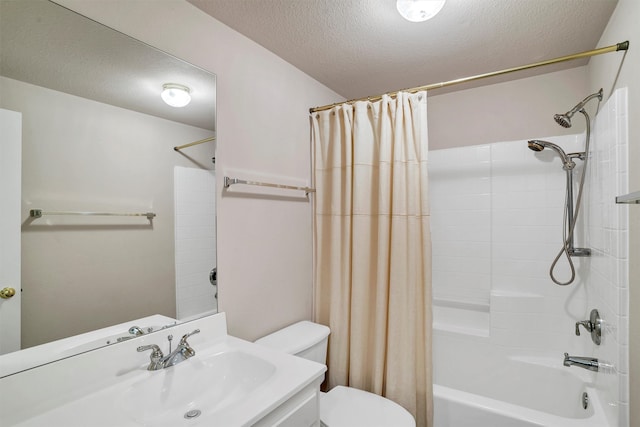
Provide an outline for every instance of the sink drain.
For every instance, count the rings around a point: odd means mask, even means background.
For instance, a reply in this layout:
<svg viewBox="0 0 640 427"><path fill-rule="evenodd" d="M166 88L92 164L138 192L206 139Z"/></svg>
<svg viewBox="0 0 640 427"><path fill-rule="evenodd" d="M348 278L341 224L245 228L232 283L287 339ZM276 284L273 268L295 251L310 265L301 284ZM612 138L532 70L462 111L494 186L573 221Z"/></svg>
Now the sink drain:
<svg viewBox="0 0 640 427"><path fill-rule="evenodd" d="M201 415L201 411L196 409L188 411L184 414L184 418L187 419L193 419L198 417Z"/></svg>

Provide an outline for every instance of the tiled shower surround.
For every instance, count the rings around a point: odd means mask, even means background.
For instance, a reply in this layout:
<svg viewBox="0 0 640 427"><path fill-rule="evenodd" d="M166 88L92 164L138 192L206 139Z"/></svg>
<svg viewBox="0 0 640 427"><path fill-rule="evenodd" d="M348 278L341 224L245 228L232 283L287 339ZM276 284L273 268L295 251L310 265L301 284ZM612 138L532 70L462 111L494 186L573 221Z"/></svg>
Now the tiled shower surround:
<svg viewBox="0 0 640 427"><path fill-rule="evenodd" d="M216 288L211 285L209 275L212 268L216 267L215 171L176 166L174 170L175 222L176 304L177 319L183 320L217 310Z"/></svg>
<svg viewBox="0 0 640 427"><path fill-rule="evenodd" d="M593 125L583 204L576 230L575 246L590 248L593 256L586 258L574 258L577 279L567 287L554 284L549 277L550 265L562 246L562 224L566 177L558 155L548 149L537 153L528 149L526 140L431 151L429 161L433 262L434 329L457 335L460 339L477 340L497 346L509 354L539 357L561 367L564 352L574 355L598 357L605 365L593 377L602 393L611 426L628 427L628 206L615 204L615 195L627 194L627 89L619 89L602 105ZM591 308L597 308L606 324L600 347L593 344L588 333L575 336L575 321L588 319ZM559 144L567 153L584 151L585 134L554 137L530 136ZM563 282L571 273L564 257L559 262L555 274ZM574 176L574 192L575 196L584 162L578 160ZM584 117L578 113L572 119L576 123Z"/></svg>

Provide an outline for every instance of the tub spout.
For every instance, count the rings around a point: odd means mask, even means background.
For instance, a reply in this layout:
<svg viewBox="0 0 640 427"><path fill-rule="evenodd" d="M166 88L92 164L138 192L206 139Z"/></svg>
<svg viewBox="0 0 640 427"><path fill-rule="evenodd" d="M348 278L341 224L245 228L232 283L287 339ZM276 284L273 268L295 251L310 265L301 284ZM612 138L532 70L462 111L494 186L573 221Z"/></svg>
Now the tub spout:
<svg viewBox="0 0 640 427"><path fill-rule="evenodd" d="M568 367L575 366L583 368L589 370L597 372L599 369L599 363L597 358L585 357L571 356L567 353L564 353L564 360L563 365Z"/></svg>

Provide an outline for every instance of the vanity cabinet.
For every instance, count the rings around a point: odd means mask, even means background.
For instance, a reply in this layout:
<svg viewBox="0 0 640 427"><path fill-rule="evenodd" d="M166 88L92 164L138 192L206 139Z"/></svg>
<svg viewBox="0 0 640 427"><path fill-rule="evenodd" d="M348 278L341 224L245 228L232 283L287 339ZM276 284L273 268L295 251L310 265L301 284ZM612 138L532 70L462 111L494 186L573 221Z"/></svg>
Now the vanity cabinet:
<svg viewBox="0 0 640 427"><path fill-rule="evenodd" d="M322 375L311 383L253 425L253 427L320 427L319 408L319 389L323 379Z"/></svg>

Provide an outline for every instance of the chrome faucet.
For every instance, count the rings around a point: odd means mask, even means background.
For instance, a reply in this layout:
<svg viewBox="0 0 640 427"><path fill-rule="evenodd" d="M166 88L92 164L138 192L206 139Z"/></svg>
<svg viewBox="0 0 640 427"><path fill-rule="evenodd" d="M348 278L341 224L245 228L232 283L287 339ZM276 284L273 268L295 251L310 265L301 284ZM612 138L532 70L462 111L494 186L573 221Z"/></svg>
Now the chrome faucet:
<svg viewBox="0 0 640 427"><path fill-rule="evenodd" d="M152 332L153 330L153 328L147 328L146 332L144 329L143 329L137 326L131 326L133 327L129 328L128 333L135 336L140 336L146 334L144 333Z"/></svg>
<svg viewBox="0 0 640 427"><path fill-rule="evenodd" d="M564 358L563 365L568 367L573 366L580 367L589 370L597 372L599 369L599 362L597 358L585 357L571 356L567 353L564 353Z"/></svg>
<svg viewBox="0 0 640 427"><path fill-rule="evenodd" d="M132 326L128 331L130 335L122 337L118 337L115 342L121 342L129 340L146 334L147 333L153 332L153 327L150 327L146 328L146 330L140 327L136 326ZM111 342L107 342L108 345Z"/></svg>
<svg viewBox="0 0 640 427"><path fill-rule="evenodd" d="M164 368L164 356L160 348L155 344L140 346L137 349L138 352L140 352L148 350L152 350L150 357L150 363L147 368L147 370L152 371L159 370Z"/></svg>
<svg viewBox="0 0 640 427"><path fill-rule="evenodd" d="M150 357L150 363L147 368L149 371L159 370L173 366L194 356L195 352L187 341L189 337L200 332L200 330L196 329L190 333L184 334L175 350L171 351L169 355L164 356L160 348L154 344L137 347L137 351L140 352L152 350Z"/></svg>

